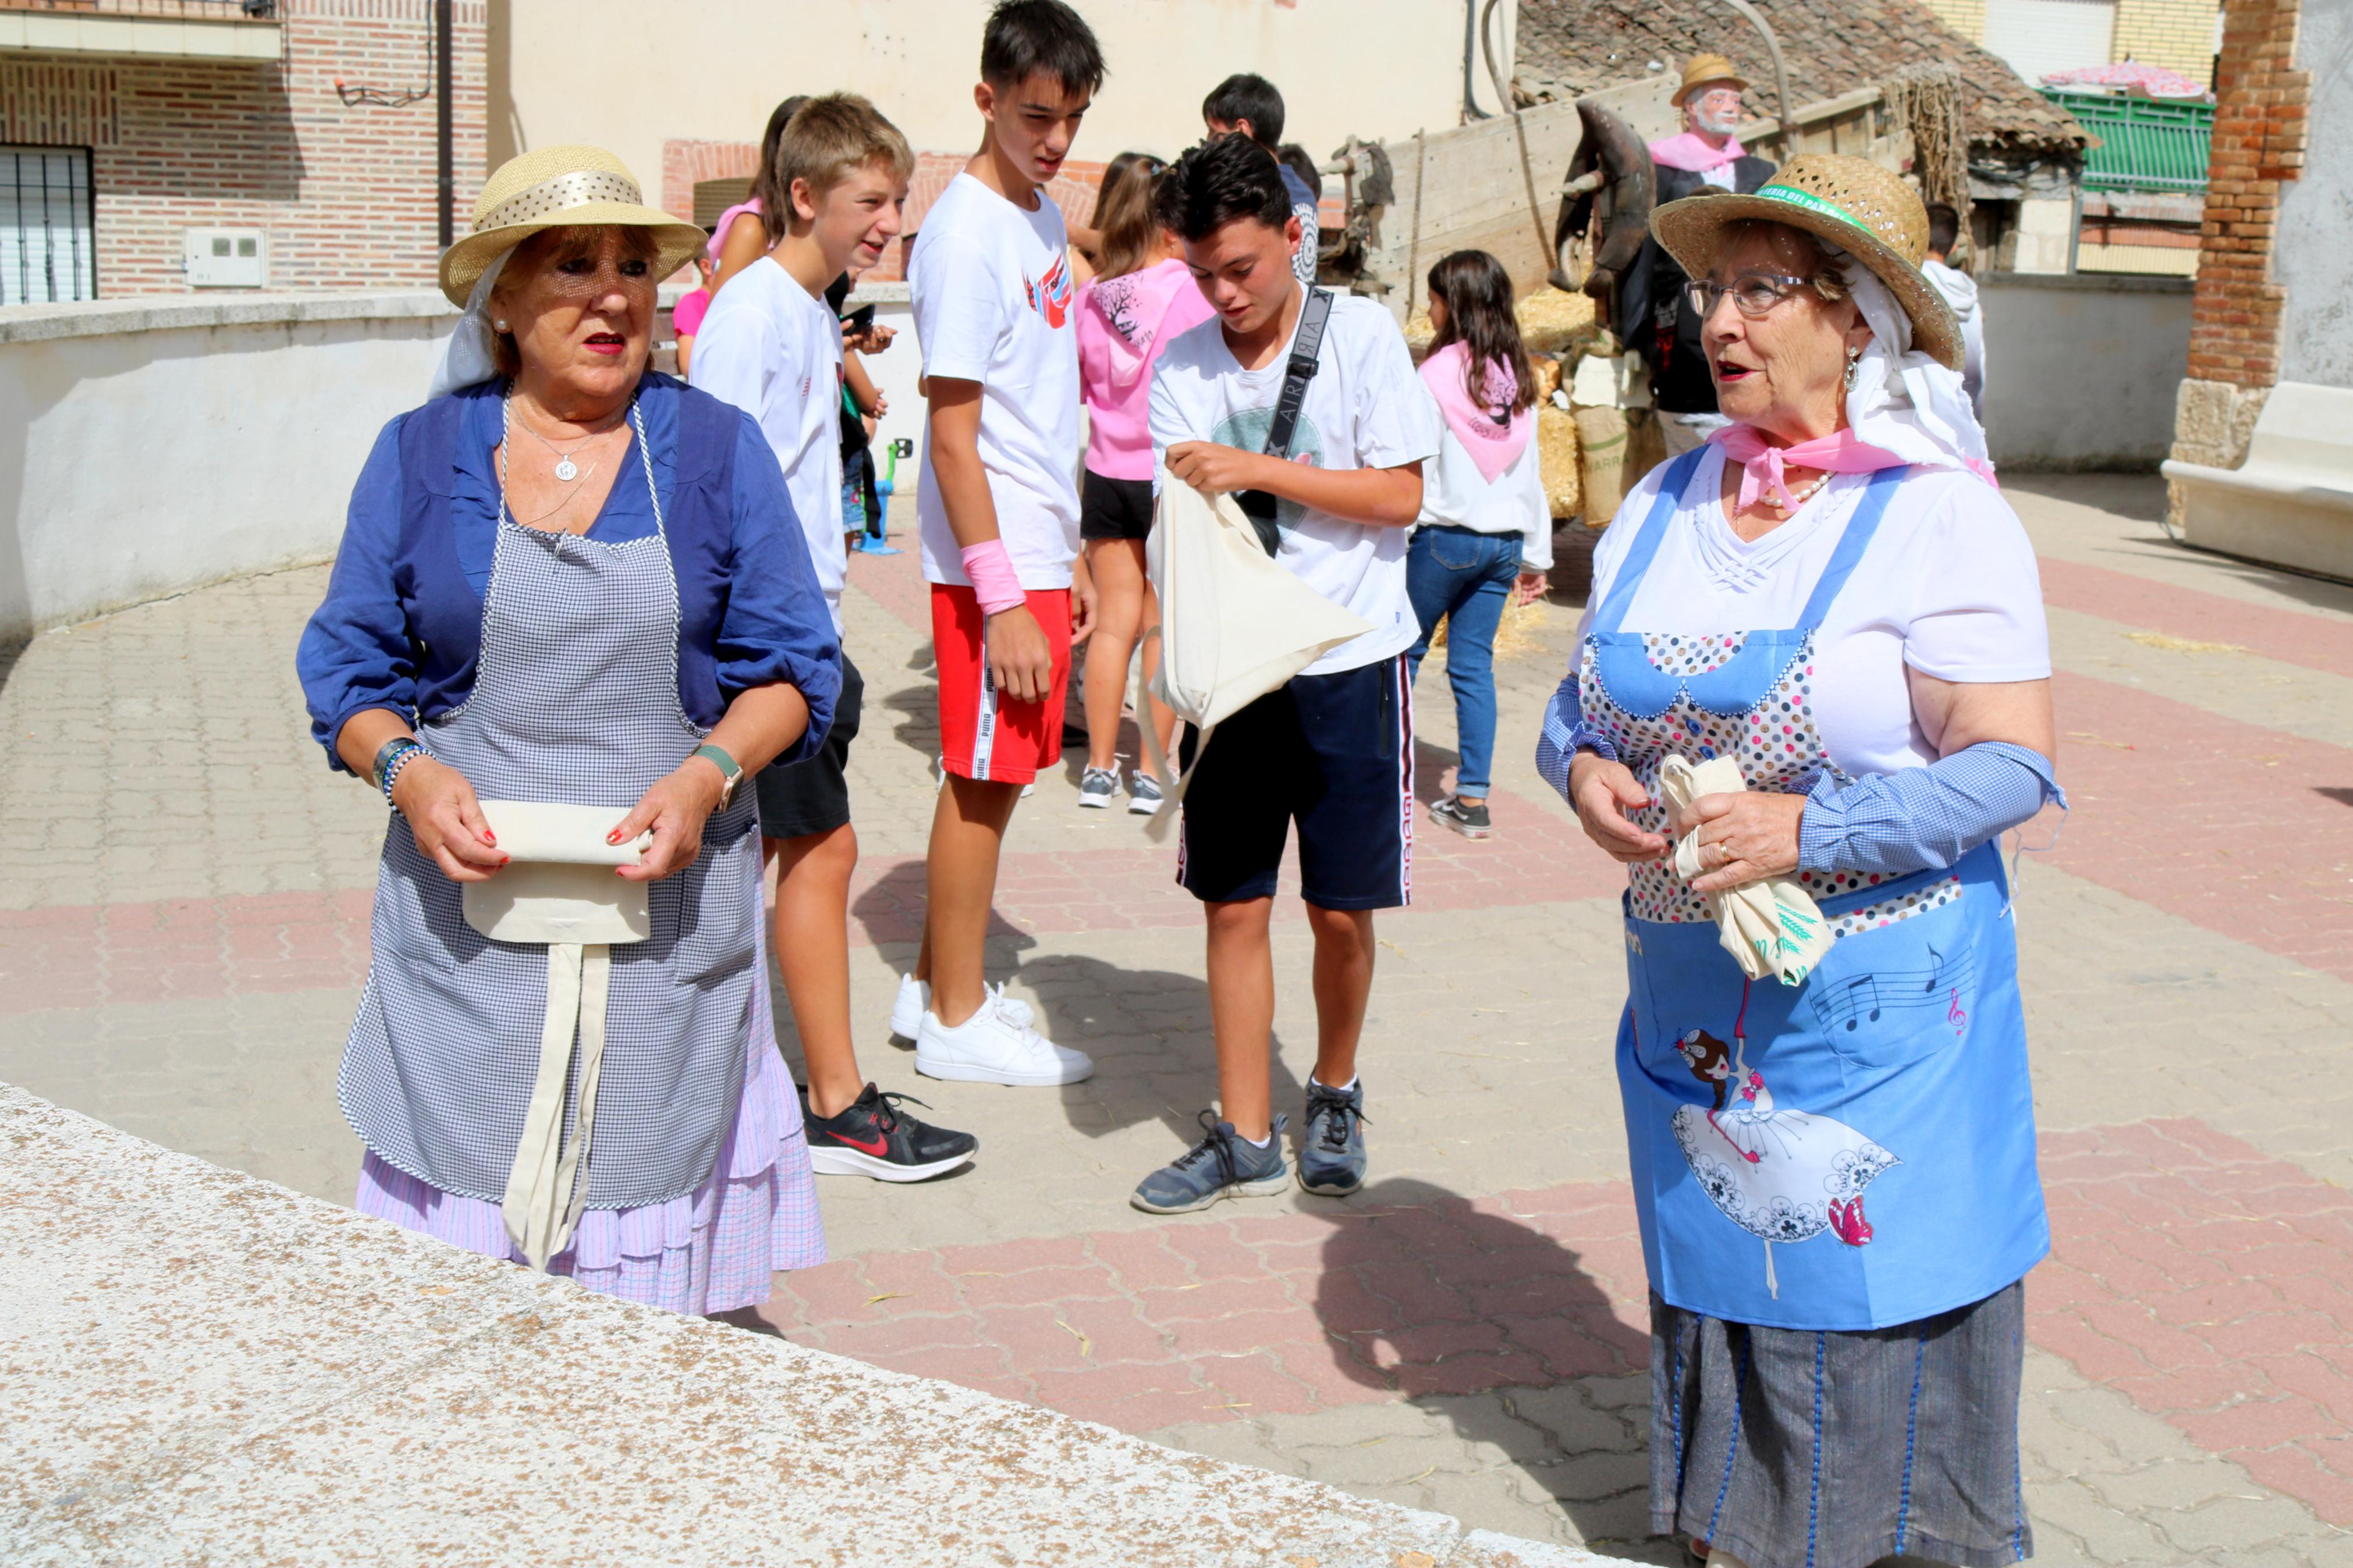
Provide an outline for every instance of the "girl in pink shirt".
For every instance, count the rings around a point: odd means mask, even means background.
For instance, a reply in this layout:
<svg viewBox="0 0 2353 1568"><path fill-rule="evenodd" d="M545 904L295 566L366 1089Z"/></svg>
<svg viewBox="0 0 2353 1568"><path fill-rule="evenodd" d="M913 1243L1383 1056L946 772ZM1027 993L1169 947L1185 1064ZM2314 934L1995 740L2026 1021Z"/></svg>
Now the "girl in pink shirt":
<svg viewBox="0 0 2353 1568"><path fill-rule="evenodd" d="M1167 342L1215 314L1153 213L1153 193L1166 164L1148 155L1129 155L1105 179L1092 226L1101 236L1103 268L1080 294L1076 329L1082 396L1092 421L1082 489L1081 535L1098 596L1096 626L1087 647L1084 689L1090 753L1079 791L1082 806L1108 807L1120 786L1116 752L1129 658L1140 630L1158 624L1158 605L1145 573L1145 542L1153 519L1153 453L1147 421L1152 370ZM1151 815L1162 805L1161 783L1138 764L1128 785L1131 812ZM1173 715L1155 700L1150 716L1165 750L1175 723ZM1147 680L1156 663L1155 644L1144 653Z"/></svg>

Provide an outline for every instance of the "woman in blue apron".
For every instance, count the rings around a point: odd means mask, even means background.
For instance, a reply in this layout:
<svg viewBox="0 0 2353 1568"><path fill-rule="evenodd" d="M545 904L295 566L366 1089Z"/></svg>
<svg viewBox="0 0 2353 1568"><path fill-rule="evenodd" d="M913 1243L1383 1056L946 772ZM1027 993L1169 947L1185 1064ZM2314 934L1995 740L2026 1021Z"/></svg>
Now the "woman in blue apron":
<svg viewBox="0 0 2353 1568"><path fill-rule="evenodd" d="M1895 174L1857 159L1800 155L1758 193L1662 205L1652 230L1684 268L1728 428L1642 481L1602 539L1577 664L1549 709L1537 762L1598 844L1629 867L1625 931L1630 985L1617 1056L1652 1305L1652 1528L1685 1538L1713 1563L1760 1568L1859 1568L1892 1556L1993 1565L2031 1553L2016 1450L2024 1276L2046 1250L2010 893L1996 840L2056 798L2046 632L2032 549L1997 488L1957 374L1961 341L1948 309L1918 271L1928 231L1921 201ZM1768 889L1788 940L1737 955L1708 896ZM1727 759L1739 777L1669 809L1688 764L1721 773Z"/></svg>
<svg viewBox="0 0 2353 1568"><path fill-rule="evenodd" d="M766 1300L772 1272L824 1258L800 1118L768 1021L759 954L758 847L747 772L806 755L825 736L839 685L836 637L774 460L748 416L647 368L658 282L702 245L701 231L645 206L625 167L599 149L558 146L512 160L484 185L471 232L441 258L444 292L466 308L427 404L387 426L361 475L326 598L303 635L297 660L317 737L334 766L369 779L392 806L372 919L373 963L338 1079L343 1110L365 1145L357 1207L406 1226L673 1311L714 1313Z"/></svg>

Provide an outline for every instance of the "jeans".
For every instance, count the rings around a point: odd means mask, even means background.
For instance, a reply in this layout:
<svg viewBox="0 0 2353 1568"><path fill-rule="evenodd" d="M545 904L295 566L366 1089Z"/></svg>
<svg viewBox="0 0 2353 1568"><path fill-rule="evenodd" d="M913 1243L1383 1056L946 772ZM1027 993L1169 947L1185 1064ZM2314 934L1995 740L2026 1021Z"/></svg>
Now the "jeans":
<svg viewBox="0 0 2353 1568"><path fill-rule="evenodd" d="M1521 539L1517 534L1485 534L1451 526L1425 525L1415 529L1409 549L1408 587L1421 635L1409 653L1409 679L1415 678L1440 617L1448 621L1447 664L1456 705L1459 742L1457 792L1483 799L1491 786L1496 710L1492 645L1519 569Z"/></svg>

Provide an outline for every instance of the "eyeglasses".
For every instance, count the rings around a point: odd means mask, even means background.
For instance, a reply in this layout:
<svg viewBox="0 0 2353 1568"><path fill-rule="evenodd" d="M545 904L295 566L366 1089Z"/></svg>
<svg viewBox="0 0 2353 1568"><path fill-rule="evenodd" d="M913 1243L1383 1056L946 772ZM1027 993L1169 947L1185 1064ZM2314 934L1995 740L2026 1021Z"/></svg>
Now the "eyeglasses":
<svg viewBox="0 0 2353 1568"><path fill-rule="evenodd" d="M1741 314L1750 319L1762 319L1792 292L1810 286L1810 279L1790 275L1753 272L1744 274L1727 285L1709 279L1689 279L1683 284L1684 297L1704 320L1712 313L1718 300L1728 293Z"/></svg>

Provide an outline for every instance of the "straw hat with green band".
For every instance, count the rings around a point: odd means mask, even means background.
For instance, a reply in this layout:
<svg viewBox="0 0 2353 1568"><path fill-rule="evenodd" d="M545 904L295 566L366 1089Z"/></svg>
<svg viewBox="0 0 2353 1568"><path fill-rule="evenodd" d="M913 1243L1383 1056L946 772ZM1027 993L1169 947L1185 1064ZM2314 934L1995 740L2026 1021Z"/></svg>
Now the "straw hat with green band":
<svg viewBox="0 0 2353 1568"><path fill-rule="evenodd" d="M657 247L656 279L668 277L702 250L707 237L702 229L644 204L641 187L613 153L589 145L566 145L540 149L512 157L493 173L479 195L470 231L440 257L439 279L446 297L462 308L484 268L501 253L545 228L620 226L651 228Z"/></svg>
<svg viewBox="0 0 2353 1568"><path fill-rule="evenodd" d="M1860 261L1886 285L1910 319L1915 347L1957 371L1964 364L1961 331L1949 306L1919 269L1926 251L1929 226L1920 195L1898 174L1866 159L1811 153L1793 158L1753 195L1705 194L1665 204L1651 214L1651 228L1657 239L1692 278L1710 276L1727 225L1757 218L1805 231Z"/></svg>

